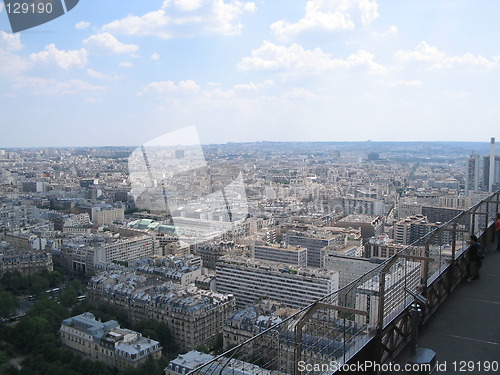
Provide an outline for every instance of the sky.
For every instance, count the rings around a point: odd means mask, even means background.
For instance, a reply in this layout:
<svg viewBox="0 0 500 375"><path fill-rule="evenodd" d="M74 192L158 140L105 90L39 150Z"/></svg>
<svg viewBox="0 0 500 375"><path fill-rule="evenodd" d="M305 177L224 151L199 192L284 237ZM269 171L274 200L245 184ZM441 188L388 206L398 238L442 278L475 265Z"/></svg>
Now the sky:
<svg viewBox="0 0 500 375"><path fill-rule="evenodd" d="M5 7L0 1L0 147L120 146L139 145L178 129L195 126L202 144L234 142L269 141L489 141L490 137L500 138L500 2L488 0L407 0L146 0L81 0L76 7L61 17L26 31L12 33Z"/></svg>

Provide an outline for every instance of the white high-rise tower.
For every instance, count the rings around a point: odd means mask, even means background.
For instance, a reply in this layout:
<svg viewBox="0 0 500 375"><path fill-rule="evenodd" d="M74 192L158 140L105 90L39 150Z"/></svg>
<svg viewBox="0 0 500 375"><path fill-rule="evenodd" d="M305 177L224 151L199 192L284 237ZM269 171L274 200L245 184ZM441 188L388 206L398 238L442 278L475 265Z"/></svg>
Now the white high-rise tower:
<svg viewBox="0 0 500 375"><path fill-rule="evenodd" d="M489 176L488 191L491 192L493 191L493 186L495 182L495 138L491 138L490 145L490 149Z"/></svg>
<svg viewBox="0 0 500 375"><path fill-rule="evenodd" d="M479 191L480 169L480 157L478 154L472 153L467 161L467 167L465 179L465 196L467 197L471 191L475 192Z"/></svg>

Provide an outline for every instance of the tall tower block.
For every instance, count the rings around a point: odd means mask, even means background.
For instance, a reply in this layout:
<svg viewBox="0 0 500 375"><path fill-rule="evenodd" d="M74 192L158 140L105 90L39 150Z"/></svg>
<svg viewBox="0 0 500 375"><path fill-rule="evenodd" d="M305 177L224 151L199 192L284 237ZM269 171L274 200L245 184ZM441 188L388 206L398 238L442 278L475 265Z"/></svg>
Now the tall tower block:
<svg viewBox="0 0 500 375"><path fill-rule="evenodd" d="M490 153L489 174L489 178L488 191L491 192L493 191L493 185L495 182L495 138L491 138L490 145Z"/></svg>
<svg viewBox="0 0 500 375"><path fill-rule="evenodd" d="M466 173L465 178L465 196L469 196L469 192L479 192L480 166L480 157L478 154L472 153L467 161Z"/></svg>

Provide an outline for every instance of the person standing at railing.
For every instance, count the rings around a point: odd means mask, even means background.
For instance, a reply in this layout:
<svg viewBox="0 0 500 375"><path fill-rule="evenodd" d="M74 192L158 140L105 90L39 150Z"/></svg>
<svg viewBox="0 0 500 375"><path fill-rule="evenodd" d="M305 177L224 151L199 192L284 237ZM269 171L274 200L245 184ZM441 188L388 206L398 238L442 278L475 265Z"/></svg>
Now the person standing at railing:
<svg viewBox="0 0 500 375"><path fill-rule="evenodd" d="M495 224L494 231L495 229L496 245L496 250L499 251L500 251L500 213L497 213L496 216Z"/></svg>
<svg viewBox="0 0 500 375"><path fill-rule="evenodd" d="M473 281L479 279L479 269L481 265L481 254L480 245L478 239L475 235L470 235L470 244L467 255L468 272L469 276L466 281Z"/></svg>

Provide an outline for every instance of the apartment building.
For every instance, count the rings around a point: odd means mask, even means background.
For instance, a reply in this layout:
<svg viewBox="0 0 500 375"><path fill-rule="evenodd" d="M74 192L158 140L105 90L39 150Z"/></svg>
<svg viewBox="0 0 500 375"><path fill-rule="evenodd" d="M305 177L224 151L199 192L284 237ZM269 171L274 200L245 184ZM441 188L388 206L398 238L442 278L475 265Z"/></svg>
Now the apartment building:
<svg viewBox="0 0 500 375"><path fill-rule="evenodd" d="M413 216L420 215L426 216L430 222L439 222L444 223L451 220L456 216L461 213L463 209L469 208L469 203L473 204L470 198L456 198L442 197L438 199L440 204L436 206L421 204L417 202L406 199L399 202L397 206L398 208L398 217L402 219Z"/></svg>
<svg viewBox="0 0 500 375"><path fill-rule="evenodd" d="M39 215L39 210L35 206L29 205L19 205L0 203L0 228L6 228L11 230L34 222Z"/></svg>
<svg viewBox="0 0 500 375"><path fill-rule="evenodd" d="M439 227L442 224L438 223L430 222L424 215L417 215L400 220L394 224L394 242L398 244L407 245L411 244L427 235ZM450 244L452 240L452 232L443 231L433 238L431 243L435 245L441 245Z"/></svg>
<svg viewBox="0 0 500 375"><path fill-rule="evenodd" d="M335 226L347 228L357 228L361 229L361 234L363 239L367 239L373 236L377 236L383 233L384 222L384 218L382 216L359 214L351 214L336 222Z"/></svg>
<svg viewBox="0 0 500 375"><path fill-rule="evenodd" d="M285 264L273 263L241 257L227 255L220 258L216 268L216 278L217 292L234 294L238 308L243 308L266 298L281 302L290 307L304 307L327 294L337 291L339 284L339 276L337 271L330 271L304 267L298 267Z"/></svg>
<svg viewBox="0 0 500 375"><path fill-rule="evenodd" d="M403 244L394 243L394 240L389 238L386 236L371 237L365 245L365 257L370 258L390 258L405 247Z"/></svg>
<svg viewBox="0 0 500 375"><path fill-rule="evenodd" d="M304 232L291 231L283 235L283 239L286 246L299 247L307 249L307 267L315 267L319 268L321 265L321 250L326 247L332 245L340 240L345 242L345 236L341 236L339 240L339 236L325 233L318 233L314 231Z"/></svg>
<svg viewBox="0 0 500 375"><path fill-rule="evenodd" d="M155 267L143 265L136 268L137 273L145 274L157 277L161 280L177 283L183 286L186 286L195 282L196 279L202 275L200 266L191 266L182 262L181 264L177 264L173 266L167 267Z"/></svg>
<svg viewBox="0 0 500 375"><path fill-rule="evenodd" d="M157 341L144 337L139 333L119 326L118 322L112 320L105 322L97 321L92 313L87 312L82 314L63 320L59 332L62 346L66 347L89 359L100 361L105 363L109 366L122 370L130 366L137 367L143 364L147 359L149 355L155 358L161 357L161 346Z"/></svg>
<svg viewBox="0 0 500 375"><path fill-rule="evenodd" d="M200 374L209 375L209 374L242 375L253 375L257 374L262 375L285 375L284 373L277 371L264 369L254 364L235 359L222 359L204 368L203 367L198 370ZM164 370L166 375L183 375L199 367L215 358L214 356L193 350L187 353L179 355L176 359L172 360Z"/></svg>
<svg viewBox="0 0 500 375"><path fill-rule="evenodd" d="M247 340L268 328L279 323L288 317L299 311L299 309L294 309L288 308L284 305L270 300L266 300L261 303L236 311L228 318L224 327L223 336L223 347L226 349L243 343Z"/></svg>
<svg viewBox="0 0 500 375"><path fill-rule="evenodd" d="M43 270L53 271L53 267L52 256L50 252L40 251L16 250L12 249L5 243L0 243L0 276L7 271L19 271L24 276L32 275Z"/></svg>
<svg viewBox="0 0 500 375"><path fill-rule="evenodd" d="M62 264L69 270L75 272L93 272L97 263L117 261L131 261L147 257L153 256L155 253L154 239L150 236L144 235L130 238L116 239L107 239L97 243L84 244L70 241L66 241L61 251L61 256Z"/></svg>
<svg viewBox="0 0 500 375"><path fill-rule="evenodd" d="M220 244L204 244L197 247L196 253L201 257L202 261L203 267L211 270L215 270L217 261L222 255L226 254L229 248Z"/></svg>
<svg viewBox="0 0 500 375"><path fill-rule="evenodd" d="M339 286L340 288L348 284L375 268L378 264L370 262L370 260L365 258L348 257L335 255L327 255L324 259L324 268L328 270L334 270L339 272Z"/></svg>
<svg viewBox="0 0 500 375"><path fill-rule="evenodd" d="M146 319L153 319L165 322L172 332L176 343L180 350L187 351L203 345L211 346L222 331L225 321L236 305L232 295L197 289L193 286L186 287L169 282L159 283L157 278L147 275L138 275L131 271L113 270L108 272L103 272L91 279L87 288L88 298L91 302L112 304L127 314L130 321L135 322Z"/></svg>
<svg viewBox="0 0 500 375"><path fill-rule="evenodd" d="M253 245L251 248L252 254L252 258L262 260L278 262L298 266L307 266L307 258L308 250L304 248L299 245L295 247L295 246L286 247L275 245Z"/></svg>
<svg viewBox="0 0 500 375"><path fill-rule="evenodd" d="M347 215L354 214L380 215L384 215L384 204L383 200L376 199L364 197L346 197L342 198L338 198L341 202L341 206L343 209L343 213Z"/></svg>

